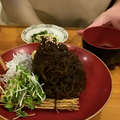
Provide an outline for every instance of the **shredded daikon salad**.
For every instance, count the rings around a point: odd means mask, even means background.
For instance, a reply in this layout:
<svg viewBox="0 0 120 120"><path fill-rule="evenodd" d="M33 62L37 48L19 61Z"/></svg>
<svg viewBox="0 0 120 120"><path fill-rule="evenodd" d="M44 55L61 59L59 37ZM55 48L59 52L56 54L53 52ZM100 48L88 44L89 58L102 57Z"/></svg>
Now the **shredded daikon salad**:
<svg viewBox="0 0 120 120"><path fill-rule="evenodd" d="M11 61L7 62L6 61L6 66L8 69L6 73L6 74L3 75L5 80L6 81L10 79L12 76L12 78L19 74L19 72L16 72L16 66L19 65L24 66L25 70L26 68L31 74L32 72L32 68L31 64L32 64L31 56L32 55L28 54L22 50L22 52L21 50L18 54L18 52L15 54L13 54L13 59Z"/></svg>
<svg viewBox="0 0 120 120"><path fill-rule="evenodd" d="M0 90L1 94L0 103L4 104L4 107L8 109L11 112L15 112L16 114L16 118L15 116L14 120L20 117L24 117L31 116L31 115L28 115L24 110L23 112L23 107L25 107L25 106L31 109L32 110L34 109L36 105L38 105L44 100L46 96L42 88L42 85L44 84L39 84L38 80L38 76L34 75L32 71L32 65L31 67L32 62L31 55L26 53L27 52L21 51L21 52L14 54L13 55L13 60L10 61L6 63L6 65L8 69L6 73L5 74L4 73L2 78L0 78L0 81L3 85L0 84ZM31 114L33 115L35 114Z"/></svg>

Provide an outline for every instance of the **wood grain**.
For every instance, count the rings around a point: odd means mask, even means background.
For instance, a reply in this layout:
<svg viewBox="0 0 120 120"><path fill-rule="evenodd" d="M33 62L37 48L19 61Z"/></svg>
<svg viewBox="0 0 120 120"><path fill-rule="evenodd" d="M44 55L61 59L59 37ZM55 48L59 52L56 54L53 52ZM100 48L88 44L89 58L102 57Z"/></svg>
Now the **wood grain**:
<svg viewBox="0 0 120 120"><path fill-rule="evenodd" d="M91 119L92 120L120 120L120 67L118 67L120 66L116 67L114 71L110 71L112 76L113 86L112 96L111 97L108 103L101 112L96 115L96 116ZM0 26L0 55L12 48L16 47L20 45L26 44L26 43L22 41L21 36L20 36L23 29L26 29L23 27L7 26ZM69 34L69 38L66 42L70 44L73 44L79 47L82 47L81 37L77 35L77 30L79 29L73 28L66 28L66 30L67 30ZM0 120L3 120L2 117Z"/></svg>

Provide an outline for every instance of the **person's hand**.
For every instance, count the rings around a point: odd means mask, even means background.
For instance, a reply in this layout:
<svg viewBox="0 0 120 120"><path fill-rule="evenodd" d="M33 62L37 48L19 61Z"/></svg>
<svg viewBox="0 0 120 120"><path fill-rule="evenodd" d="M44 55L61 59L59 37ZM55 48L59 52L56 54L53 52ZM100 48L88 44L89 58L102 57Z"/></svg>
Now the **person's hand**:
<svg viewBox="0 0 120 120"><path fill-rule="evenodd" d="M120 30L120 15L119 10L120 12L120 5L119 7L117 6L118 7L113 7L109 9L105 12L103 13L96 19L95 20L92 24L87 27L86 29L90 27L99 26L106 25L104 24L109 23L108 26L110 25L111 27L111 25ZM82 34L84 30L79 30L78 33L78 35L82 35Z"/></svg>

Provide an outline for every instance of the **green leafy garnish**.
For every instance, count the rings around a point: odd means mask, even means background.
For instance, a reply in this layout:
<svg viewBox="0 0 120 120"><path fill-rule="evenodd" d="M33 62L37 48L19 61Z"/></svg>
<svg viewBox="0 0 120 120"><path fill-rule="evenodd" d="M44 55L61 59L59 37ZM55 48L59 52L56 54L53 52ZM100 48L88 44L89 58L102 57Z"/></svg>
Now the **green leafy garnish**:
<svg viewBox="0 0 120 120"><path fill-rule="evenodd" d="M34 109L34 105L30 104L26 106L32 110Z"/></svg>
<svg viewBox="0 0 120 120"><path fill-rule="evenodd" d="M9 79L7 83L5 81L4 90L1 85L0 88L1 92L2 90L2 96L0 100L1 103L4 103L4 107L8 109L11 112L16 112L17 117L14 119L20 118L18 117L23 117L23 118L28 116L28 114L24 111L22 110L25 106L30 109L33 110L35 107L35 105L39 105L45 98L46 96L42 88L42 86L38 81L38 76L34 75L34 74L27 71L24 67L24 66L17 65L16 68L16 72L20 72L19 73L16 77Z"/></svg>
<svg viewBox="0 0 120 120"><path fill-rule="evenodd" d="M32 40L32 42L41 42L42 40L41 36L42 38L44 35L44 37L48 36L52 38L55 38L58 42L58 38L54 35L50 33L49 34L47 30L43 31L42 31L36 34L34 34L31 36Z"/></svg>
<svg viewBox="0 0 120 120"><path fill-rule="evenodd" d="M15 112L18 114L16 115L23 118L28 116L28 114L24 111L18 110L20 111Z"/></svg>

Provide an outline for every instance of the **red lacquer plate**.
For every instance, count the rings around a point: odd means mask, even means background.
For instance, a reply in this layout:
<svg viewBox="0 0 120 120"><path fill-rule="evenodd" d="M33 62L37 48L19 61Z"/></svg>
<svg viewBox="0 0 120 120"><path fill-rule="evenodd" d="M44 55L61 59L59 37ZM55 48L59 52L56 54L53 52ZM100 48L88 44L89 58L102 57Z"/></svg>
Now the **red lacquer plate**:
<svg viewBox="0 0 120 120"><path fill-rule="evenodd" d="M36 109L32 111L31 110L27 110L28 113L35 113L36 115L29 117L23 118L26 120L86 120L91 118L101 111L105 106L108 102L110 98L112 90L112 81L110 73L108 69L100 59L93 54L84 49L68 44L65 44L68 46L69 50L73 51L79 58L83 64L87 75L87 79L86 88L84 92L80 94L80 107L78 111L62 111L56 112L56 110L48 110ZM12 60L13 56L13 53L20 52L21 50L25 50L24 51L31 54L33 50L36 50L39 44L40 43L32 43L34 44L29 44L17 47L10 50L1 55L4 61L6 62ZM15 117L15 114L13 113L8 112L5 108L1 107L0 108L0 114L5 117L11 120ZM0 74L2 74L4 72L0 64ZM17 119L20 120L24 120L21 118Z"/></svg>

